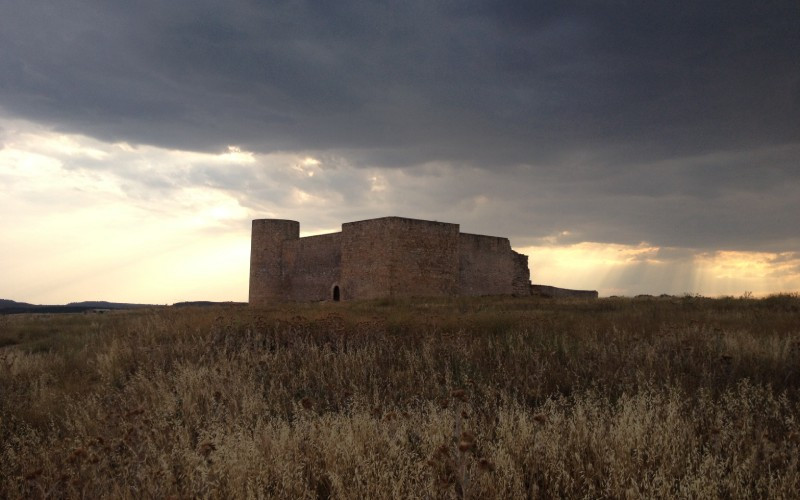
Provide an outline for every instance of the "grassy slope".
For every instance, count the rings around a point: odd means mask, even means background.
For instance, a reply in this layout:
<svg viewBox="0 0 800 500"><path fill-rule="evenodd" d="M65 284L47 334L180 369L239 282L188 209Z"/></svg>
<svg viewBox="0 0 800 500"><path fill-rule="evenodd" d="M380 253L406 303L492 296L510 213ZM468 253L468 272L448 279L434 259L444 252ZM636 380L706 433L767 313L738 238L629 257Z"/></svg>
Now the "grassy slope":
<svg viewBox="0 0 800 500"><path fill-rule="evenodd" d="M800 297L780 296L767 299L604 299L592 302L497 298L296 305L268 309L218 308L118 312L106 315L0 316L0 392L0 496L137 497L147 496L366 497L517 497L526 495L611 497L792 496L800 489Z"/></svg>

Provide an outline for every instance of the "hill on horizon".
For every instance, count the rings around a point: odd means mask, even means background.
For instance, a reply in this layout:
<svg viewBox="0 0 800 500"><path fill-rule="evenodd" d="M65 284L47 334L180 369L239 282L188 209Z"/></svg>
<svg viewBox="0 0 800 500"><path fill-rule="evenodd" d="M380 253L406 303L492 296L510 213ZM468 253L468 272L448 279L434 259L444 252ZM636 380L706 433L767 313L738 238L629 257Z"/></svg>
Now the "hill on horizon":
<svg viewBox="0 0 800 500"><path fill-rule="evenodd" d="M57 313L68 312L81 312L94 309L109 309L114 310L133 309L158 306L151 304L120 303L104 301L91 301L71 302L65 305L41 304L32 304L25 302L20 302L8 299L0 299L0 314L8 314L32 312Z"/></svg>
<svg viewBox="0 0 800 500"><path fill-rule="evenodd" d="M11 314L31 312L54 313L82 312L87 310L100 309L119 310L136 309L152 307L165 307L164 305L154 304L121 303L105 301L90 301L70 302L64 305L54 305L50 304L42 305L16 301L8 299L0 299L0 314ZM222 302L216 301L184 301L175 303L170 307L203 307L221 305L234 305L236 306L247 305L247 302L226 301Z"/></svg>

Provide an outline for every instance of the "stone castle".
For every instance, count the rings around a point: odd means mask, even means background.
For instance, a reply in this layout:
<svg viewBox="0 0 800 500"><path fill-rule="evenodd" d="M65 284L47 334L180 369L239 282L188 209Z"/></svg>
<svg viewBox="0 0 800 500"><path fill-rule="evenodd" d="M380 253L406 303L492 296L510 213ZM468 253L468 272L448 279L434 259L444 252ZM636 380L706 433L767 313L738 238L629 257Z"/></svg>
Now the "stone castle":
<svg viewBox="0 0 800 500"><path fill-rule="evenodd" d="M307 301L368 299L389 297L479 295L532 295L527 256L512 250L508 238L461 233L457 224L396 217L385 217L343 224L341 232L299 238L299 223L291 220L263 219L253 220L252 229L249 300L251 305L262 305L282 301Z"/></svg>

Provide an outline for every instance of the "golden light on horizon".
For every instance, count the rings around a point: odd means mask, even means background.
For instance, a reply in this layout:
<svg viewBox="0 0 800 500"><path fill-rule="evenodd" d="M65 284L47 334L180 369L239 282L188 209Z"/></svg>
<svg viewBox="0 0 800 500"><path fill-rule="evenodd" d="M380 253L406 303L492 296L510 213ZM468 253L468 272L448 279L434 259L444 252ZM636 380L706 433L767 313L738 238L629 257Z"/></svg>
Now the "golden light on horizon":
<svg viewBox="0 0 800 500"><path fill-rule="evenodd" d="M410 171L336 165L326 169L322 160L306 154L256 154L232 145L220 153L193 152L102 141L82 136L56 133L39 126L1 123L5 128L0 157L0 181L5 193L0 199L0 234L5 234L0 250L0 298L42 303L100 299L124 302L167 302L183 300L246 300L250 218L290 218L300 221L303 236L340 231L340 223L377 213L404 215L411 205L424 208L431 182L441 182L445 191L456 168L431 163ZM516 249L530 256L532 282L574 289L597 289L602 295L669 294L737 295L800 291L800 254L791 252L697 251L642 243L635 245L589 242L566 245L562 240L576 238L566 229L541 240L540 245ZM480 210L490 210L504 200L478 189L452 201L454 221ZM459 170L458 175L481 174L485 172Z"/></svg>
<svg viewBox="0 0 800 500"><path fill-rule="evenodd" d="M774 293L800 291L800 255L790 252L780 253L735 251L693 252L688 249L664 249L644 243L635 245L584 242L579 244L525 247L517 250L530 256L532 282L570 288L586 288L597 289L601 295L668 294L700 294L710 296L732 295L737 296L749 293L755 296L764 296Z"/></svg>
<svg viewBox="0 0 800 500"><path fill-rule="evenodd" d="M0 229L6 236L1 250L3 293L15 300L43 303L63 303L82 300L105 300L146 303L228 297L230 301L244 299L249 247L242 228L251 215L235 196L225 191L206 186L173 186L166 183L163 195L132 192L138 179L154 174L156 184L167 174L154 169L167 167L176 178L194 164L223 166L249 164L255 161L253 154L233 147L224 153L216 154L164 150L153 147L133 147L125 143L107 144L88 138L35 130L12 135L0 151L0 180L10 191L0 202L3 212L14 215L0 220ZM76 159L105 162L92 168L74 168L69 164ZM106 162L116 168L104 168Z"/></svg>

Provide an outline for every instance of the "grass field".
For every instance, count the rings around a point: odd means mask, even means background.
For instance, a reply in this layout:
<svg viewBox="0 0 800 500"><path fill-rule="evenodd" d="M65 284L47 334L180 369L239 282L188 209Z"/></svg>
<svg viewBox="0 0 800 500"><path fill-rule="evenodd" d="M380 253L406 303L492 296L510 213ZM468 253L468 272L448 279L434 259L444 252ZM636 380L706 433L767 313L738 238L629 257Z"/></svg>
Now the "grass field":
<svg viewBox="0 0 800 500"><path fill-rule="evenodd" d="M236 497L315 498L453 498L597 497L618 498L796 498L800 489L800 296L783 295L760 299L651 298L584 301L496 298L293 305L262 309L244 307L146 310L95 315L20 315L0 317L0 498L33 497L137 498Z"/></svg>

